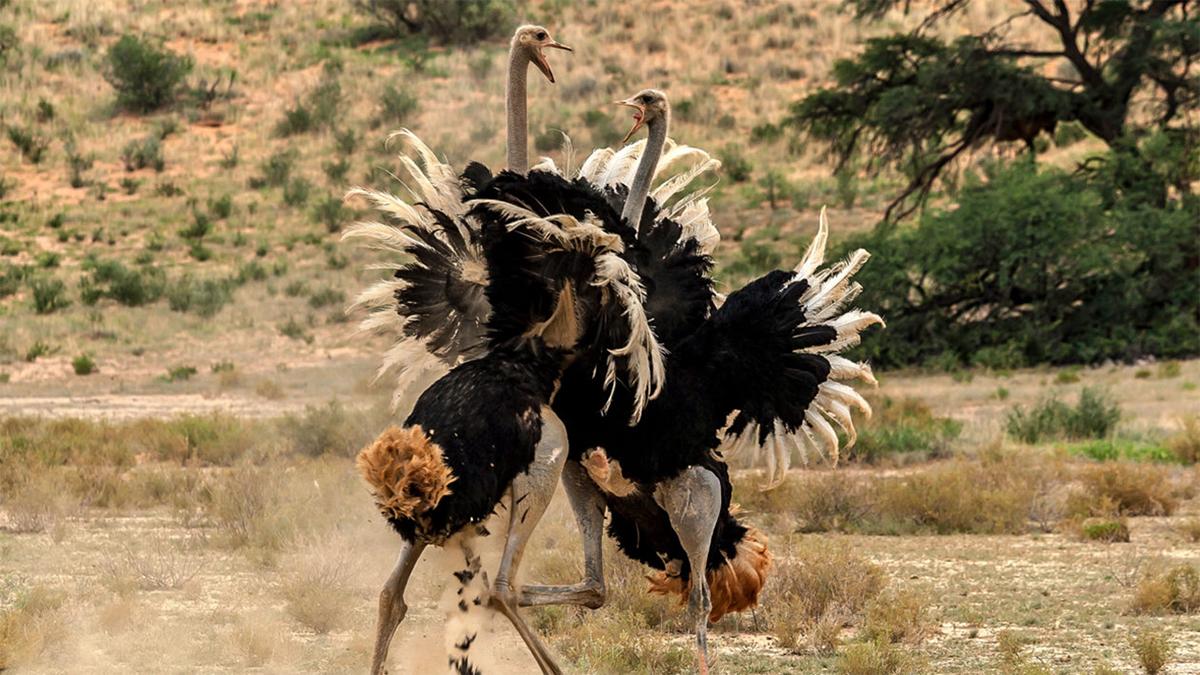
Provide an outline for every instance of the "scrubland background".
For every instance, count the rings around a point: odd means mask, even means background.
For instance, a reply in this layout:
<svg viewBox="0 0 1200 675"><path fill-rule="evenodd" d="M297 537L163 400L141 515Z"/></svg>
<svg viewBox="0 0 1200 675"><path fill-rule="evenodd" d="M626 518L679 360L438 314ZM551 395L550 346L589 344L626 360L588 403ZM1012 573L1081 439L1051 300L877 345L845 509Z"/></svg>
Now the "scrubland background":
<svg viewBox="0 0 1200 675"><path fill-rule="evenodd" d="M723 289L797 259L827 204L834 236L881 250L874 290L892 288L896 252L957 272L973 242L953 213L987 216L982 226L1017 233L1007 243L1121 210L1085 195L1047 220L1011 205L1044 197L1080 164L1108 149L1087 132L1041 134L1032 169L997 170L1024 161L1011 146L981 148L955 165L925 211L893 227L878 223L908 179L902 170L838 164L826 145L791 123L795 103L834 82L834 62L861 53L868 39L913 29L923 16L892 11L867 22L839 3L796 0L480 3L504 30L439 39L429 29L398 38L348 0L264 1L0 0L0 493L0 669L27 672L356 671L368 664L376 595L398 547L353 471L352 455L390 420L388 382L372 378L386 339L357 333L345 307L376 275L372 256L339 243L339 231L362 212L341 197L354 184L400 190L388 132L407 126L452 163L503 161L505 35L519 20L542 23L575 54L549 53L559 84L530 76L530 126L535 150L567 165L592 147L618 142L630 120L609 103L651 85L671 94L674 138L710 151L724 162L711 202L723 236L716 272ZM717 623L709 640L719 673L1200 672L1200 364L1196 355L1195 264L1184 245L1176 266L1146 273L1173 289L1160 317L1121 338L1099 319L1057 351L1050 319L988 324L983 334L934 330L912 318L873 338L862 355L882 361L875 413L848 463L798 469L775 491L760 492L754 471L738 471L735 502L770 535L777 566L759 610ZM691 668L691 641L679 607L644 593L643 570L608 549L609 605L593 612L554 608L531 613L537 627L573 672L678 672ZM440 575L432 558L420 566L391 656L394 673L440 668ZM570 513L558 499L525 565L529 580L570 583L582 572ZM976 2L935 27L945 40L985 31L1021 9L1020 2ZM119 92L119 64L136 71L164 55L170 87ZM1178 237L1193 206L1186 176L1154 210ZM513 632L497 623L496 652L508 673L534 668ZM1027 16L1010 23L1010 39L1035 48L1054 44ZM910 233L969 245L911 248ZM969 191L973 180L1013 189L999 198ZM895 314L922 319L924 309L890 304ZM863 305L898 303L868 288ZM1073 306L1077 298L1046 297L1039 307ZM561 131L571 136L577 155L563 154Z"/></svg>

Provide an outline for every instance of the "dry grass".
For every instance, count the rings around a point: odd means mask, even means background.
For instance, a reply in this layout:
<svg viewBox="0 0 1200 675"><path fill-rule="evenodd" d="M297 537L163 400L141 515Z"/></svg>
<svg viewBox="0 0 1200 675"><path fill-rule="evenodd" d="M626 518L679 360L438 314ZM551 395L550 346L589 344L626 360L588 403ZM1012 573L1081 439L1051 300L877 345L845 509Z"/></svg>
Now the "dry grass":
<svg viewBox="0 0 1200 675"><path fill-rule="evenodd" d="M1167 439L1167 446L1181 464L1200 464L1200 417L1192 416L1182 418L1180 430Z"/></svg>
<svg viewBox="0 0 1200 675"><path fill-rule="evenodd" d="M925 672L925 666L921 661L906 653L896 646L886 642L866 642L847 646L836 661L834 670L840 675L902 675Z"/></svg>
<svg viewBox="0 0 1200 675"><path fill-rule="evenodd" d="M14 486L9 496L0 503L7 517L6 529L11 532L20 534L39 533L55 527L64 516L69 506L68 500L63 495L62 485L47 472L40 472L29 477L21 484Z"/></svg>
<svg viewBox="0 0 1200 675"><path fill-rule="evenodd" d="M315 546L288 559L285 570L281 573L280 590L288 615L303 626L317 634L326 634L343 626L348 616L355 598L352 585L353 571L352 559L343 553L331 554L326 546Z"/></svg>
<svg viewBox="0 0 1200 675"><path fill-rule="evenodd" d="M15 669L34 660L44 652L57 646L68 633L63 608L66 598L63 593L36 586L20 594L13 606L0 612L0 670Z"/></svg>
<svg viewBox="0 0 1200 675"><path fill-rule="evenodd" d="M912 589L894 589L890 588L885 590L873 600L868 607L861 628L862 635L872 641L878 642L918 644L937 632L937 623L932 615L929 598L926 593Z"/></svg>
<svg viewBox="0 0 1200 675"><path fill-rule="evenodd" d="M1137 657L1138 664L1147 675L1156 675L1164 669L1170 660L1173 649L1168 639L1160 633L1151 631L1143 631L1132 637L1130 643Z"/></svg>
<svg viewBox="0 0 1200 675"><path fill-rule="evenodd" d="M118 554L106 558L99 571L102 582L109 589L124 595L134 590L151 591L180 589L193 580L202 571L206 559L196 554L197 544L193 541L175 539L162 536L154 536L136 543L125 543Z"/></svg>
<svg viewBox="0 0 1200 675"><path fill-rule="evenodd" d="M1200 542L1200 517L1193 517L1180 522L1175 525L1175 531L1179 533L1186 540L1195 543Z"/></svg>
<svg viewBox="0 0 1200 675"><path fill-rule="evenodd" d="M1171 515L1177 506L1176 488L1171 483L1169 470L1164 467L1141 463L1121 462L1106 462L1093 466L1085 467L1079 474L1082 503L1077 498L1070 509L1077 515L1100 515L1112 514L1134 516L1154 516Z"/></svg>
<svg viewBox="0 0 1200 675"><path fill-rule="evenodd" d="M827 651L836 646L838 633L843 626L857 622L868 605L880 592L886 583L886 578L881 568L865 559L846 544L804 537L776 551L776 565L765 589L762 604L766 618L779 645L793 651L809 640L818 648Z"/></svg>
<svg viewBox="0 0 1200 675"><path fill-rule="evenodd" d="M1162 564L1154 565L1144 573L1134 589L1134 595L1129 607L1136 614L1156 614L1171 613L1186 614L1200 612L1200 568L1194 565L1183 563L1168 567Z"/></svg>

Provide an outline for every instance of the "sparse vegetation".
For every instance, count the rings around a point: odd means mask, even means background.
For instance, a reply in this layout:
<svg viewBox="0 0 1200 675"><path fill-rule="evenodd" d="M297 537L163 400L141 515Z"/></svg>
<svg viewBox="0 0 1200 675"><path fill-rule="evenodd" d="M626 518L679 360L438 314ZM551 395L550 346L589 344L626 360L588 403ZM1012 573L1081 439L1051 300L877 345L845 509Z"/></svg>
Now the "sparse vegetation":
<svg viewBox="0 0 1200 675"><path fill-rule="evenodd" d="M1018 406L1011 409L1007 418L1007 430L1010 436L1026 443L1037 443L1047 439L1065 438L1070 439L1103 438L1112 432L1120 418L1120 409L1107 394L1093 388L1084 388L1080 393L1077 405L1072 407L1055 398L1047 398L1027 412L1024 407Z"/></svg>

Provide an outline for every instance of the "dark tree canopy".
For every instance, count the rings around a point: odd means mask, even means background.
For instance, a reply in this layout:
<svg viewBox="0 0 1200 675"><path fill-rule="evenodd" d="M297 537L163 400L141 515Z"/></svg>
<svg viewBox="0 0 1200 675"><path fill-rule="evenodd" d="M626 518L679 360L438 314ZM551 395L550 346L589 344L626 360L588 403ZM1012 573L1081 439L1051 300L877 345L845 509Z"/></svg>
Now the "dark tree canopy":
<svg viewBox="0 0 1200 675"><path fill-rule="evenodd" d="M986 144L1021 142L1031 151L1038 133L1052 133L1060 122L1075 121L1117 151L1141 161L1138 141L1151 127L1169 135L1178 146L1196 150L1200 109L1200 78L1192 64L1200 57L1200 0L1084 0L1069 4L1063 0L1024 0L1020 11L984 33L947 42L928 34L930 28L968 5L973 0L940 0L928 3L929 13L914 31L870 40L861 55L834 64L835 87L822 89L794 104L786 123L829 145L841 167L861 156L869 172L890 168L903 172L910 181L888 208L884 220L893 221L914 212L926 199L944 169L968 151ZM1008 34L1013 20L1029 16L1044 28L1054 47L1043 49L1015 43ZM910 0L850 0L862 19L877 18L896 6L910 10ZM1188 193L1194 175L1181 178L1173 187ZM1166 198L1166 184L1160 186L1161 200Z"/></svg>

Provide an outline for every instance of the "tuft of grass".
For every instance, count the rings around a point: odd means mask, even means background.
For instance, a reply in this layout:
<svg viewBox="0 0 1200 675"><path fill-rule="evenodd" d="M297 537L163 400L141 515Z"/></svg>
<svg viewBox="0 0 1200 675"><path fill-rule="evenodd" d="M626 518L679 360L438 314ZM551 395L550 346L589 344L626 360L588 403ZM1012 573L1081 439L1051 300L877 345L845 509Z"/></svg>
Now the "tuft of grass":
<svg viewBox="0 0 1200 675"><path fill-rule="evenodd" d="M187 543L162 536L142 538L135 547L131 543L123 544L120 554L104 558L100 573L105 585L116 590L132 588L139 590L172 590L182 588L199 574L204 565L204 558L189 550Z"/></svg>
<svg viewBox="0 0 1200 675"><path fill-rule="evenodd" d="M949 456L953 441L961 434L962 424L954 420L935 417L929 407L918 399L906 398L898 400L886 397L881 404L874 406L876 413L872 420L863 426L853 452L854 458L869 463L877 463L886 459L899 460L914 458L928 459Z"/></svg>
<svg viewBox="0 0 1200 675"><path fill-rule="evenodd" d="M42 136L32 127L21 127L9 125L6 130L8 138L26 160L33 164L40 164L46 151L49 147L49 140Z"/></svg>
<svg viewBox="0 0 1200 675"><path fill-rule="evenodd" d="M27 349L23 359L27 362L33 362L43 356L47 356L52 354L58 350L47 343L37 340Z"/></svg>
<svg viewBox="0 0 1200 675"><path fill-rule="evenodd" d="M798 648L819 624L840 626L853 621L882 590L886 582L882 569L855 552L847 545L805 538L796 545L777 553L775 569L764 591L762 606L771 630L779 645L792 651ZM820 639L827 647L834 641L825 630Z"/></svg>
<svg viewBox="0 0 1200 675"><path fill-rule="evenodd" d="M86 352L75 357L72 361L72 366L76 375L83 376L89 375L97 371L97 365L93 358Z"/></svg>
<svg viewBox="0 0 1200 675"><path fill-rule="evenodd" d="M39 587L23 591L12 605L0 611L0 670L17 669L21 666L34 660L42 653L55 647L67 636L66 621L63 610L66 600L66 594Z"/></svg>
<svg viewBox="0 0 1200 675"><path fill-rule="evenodd" d="M132 140L124 146L121 156L125 171L133 171L145 168L150 168L159 173L165 170L165 159L163 155L161 139L157 136L152 134L141 140Z"/></svg>
<svg viewBox="0 0 1200 675"><path fill-rule="evenodd" d="M1078 516L1101 516L1110 515L1133 516L1165 516L1174 512L1177 502L1167 471L1159 466L1125 462L1113 462L1086 467L1078 475L1081 491L1072 496L1069 511Z"/></svg>
<svg viewBox="0 0 1200 675"><path fill-rule="evenodd" d="M1161 672L1169 662L1172 655L1173 649L1167 637L1159 632L1149 630L1145 630L1136 634L1130 639L1130 643L1137 657L1138 664L1147 675L1156 675Z"/></svg>
<svg viewBox="0 0 1200 675"><path fill-rule="evenodd" d="M667 642L650 628L645 617L637 612L617 609L601 612L554 634L555 644L560 654L574 664L581 673L655 673L670 674L691 672L695 658L692 650Z"/></svg>
<svg viewBox="0 0 1200 675"><path fill-rule="evenodd" d="M839 675L903 675L922 672L920 662L890 643L884 642L868 642L849 645L842 651L834 665L835 672Z"/></svg>
<svg viewBox="0 0 1200 675"><path fill-rule="evenodd" d="M38 277L30 280L29 285L32 295L34 309L37 314L50 314L69 306L71 302L66 296L66 289L65 284L62 280L51 277Z"/></svg>
<svg viewBox="0 0 1200 675"><path fill-rule="evenodd" d="M1156 565L1143 574L1135 587L1130 609L1137 614L1163 614L1167 613L1186 614L1200 612L1200 569L1184 562L1170 567Z"/></svg>
<svg viewBox="0 0 1200 675"><path fill-rule="evenodd" d="M170 382L176 382L185 381L189 379L198 372L195 367L186 365L178 365L167 368L167 373L164 377L165 381Z"/></svg>
<svg viewBox="0 0 1200 675"><path fill-rule="evenodd" d="M1184 539L1193 543L1200 543L1200 517L1193 517L1184 520L1175 525L1175 529Z"/></svg>
<svg viewBox="0 0 1200 675"><path fill-rule="evenodd" d="M7 516L7 530L14 533L27 534L44 532L54 526L62 517L66 509L66 505L62 490L63 486L51 478L49 472L38 472L12 488L2 502Z"/></svg>
<svg viewBox="0 0 1200 675"><path fill-rule="evenodd" d="M1093 518L1085 519L1079 526L1079 535L1082 539L1092 541L1100 541L1109 543L1126 542L1131 541L1127 521L1123 518Z"/></svg>
<svg viewBox="0 0 1200 675"><path fill-rule="evenodd" d="M1200 416L1191 416L1183 420L1182 429L1167 439L1166 445L1177 461L1183 464L1195 464L1200 463Z"/></svg>
<svg viewBox="0 0 1200 675"><path fill-rule="evenodd" d="M228 281L215 279L196 280L186 274L167 286L166 293L170 310L181 312L193 312L205 318L214 316L232 299L232 290Z"/></svg>
<svg viewBox="0 0 1200 675"><path fill-rule="evenodd" d="M331 555L326 551L315 551L290 562L287 573L282 578L280 586L287 613L300 624L317 634L323 635L339 628L345 623L354 600L350 591L350 561L345 556Z"/></svg>
<svg viewBox="0 0 1200 675"><path fill-rule="evenodd" d="M287 322L279 326L279 330L281 334L292 339L301 340L308 344L312 344L315 338L305 330L305 326L296 321L295 317L289 317Z"/></svg>
<svg viewBox="0 0 1200 675"><path fill-rule="evenodd" d="M1109 435L1117 425L1121 415L1119 406L1100 390L1093 388L1083 388L1075 408L1054 398L1046 398L1027 412L1022 406L1014 406L1008 413L1006 423L1007 431L1010 436L1025 443L1036 444L1045 440L1103 438Z"/></svg>
<svg viewBox="0 0 1200 675"><path fill-rule="evenodd" d="M303 415L287 415L282 425L282 431L291 441L291 447L295 452L312 457L328 453L352 458L371 438L375 425L369 424L365 414L346 410L339 400L334 399L321 406L306 405Z"/></svg>
<svg viewBox="0 0 1200 675"><path fill-rule="evenodd" d="M901 642L917 644L936 632L937 626L930 614L929 601L925 594L911 589L886 589L872 601L866 611L861 632L864 637L875 642L896 643Z"/></svg>

